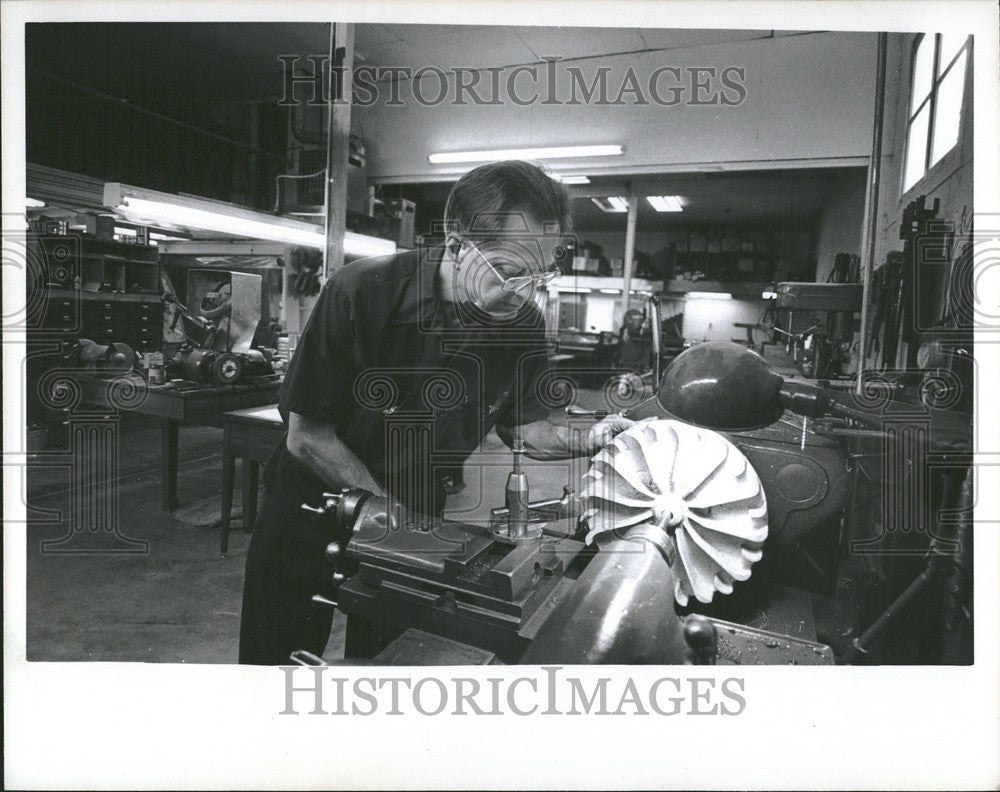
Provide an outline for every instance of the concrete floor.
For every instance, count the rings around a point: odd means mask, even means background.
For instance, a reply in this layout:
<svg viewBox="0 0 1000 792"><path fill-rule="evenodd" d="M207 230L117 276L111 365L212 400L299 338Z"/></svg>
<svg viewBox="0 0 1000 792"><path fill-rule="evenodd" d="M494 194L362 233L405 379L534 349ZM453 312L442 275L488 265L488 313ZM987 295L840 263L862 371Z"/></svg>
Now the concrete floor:
<svg viewBox="0 0 1000 792"><path fill-rule="evenodd" d="M71 533L69 468L35 467L28 471L28 503L31 510L57 510L60 520L28 527L27 578L27 658L33 661L140 661L194 663L232 663L237 661L239 622L245 557L250 537L237 527L231 532L229 557L220 558L218 528L191 524L191 520L206 523L219 517L221 494L221 428L181 427L178 494L182 507L173 515L160 510L160 424L142 416L125 415L120 423L118 493L120 534L148 542L148 550L140 554L112 552L122 546L110 534L97 552L82 554L43 550L42 542L61 539ZM492 433L465 466L465 490L449 498L449 516L468 521L485 518L493 506L502 505L503 487L510 468L510 454ZM575 470L566 462L528 464L533 498L561 495L562 486L587 469L583 461L575 461ZM326 656L342 656L344 619L338 614ZM584 396L578 402L586 407L591 400ZM93 549L94 543L76 546Z"/></svg>

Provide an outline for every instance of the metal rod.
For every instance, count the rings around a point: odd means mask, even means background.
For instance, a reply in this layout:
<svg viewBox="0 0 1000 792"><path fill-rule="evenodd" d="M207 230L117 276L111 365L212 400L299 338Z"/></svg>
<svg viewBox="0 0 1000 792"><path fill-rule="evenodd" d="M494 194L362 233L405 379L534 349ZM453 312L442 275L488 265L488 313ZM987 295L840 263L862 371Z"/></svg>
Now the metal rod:
<svg viewBox="0 0 1000 792"><path fill-rule="evenodd" d="M624 314L629 310L631 295L631 283L633 272L633 262L635 251L635 243L638 201L635 191L630 189L630 194L628 200L628 212L625 245L625 259L623 265L622 312L622 318L624 322Z"/></svg>
<svg viewBox="0 0 1000 792"><path fill-rule="evenodd" d="M323 279L329 276L344 263L344 236L346 228L346 198L351 105L351 91L353 68L353 25L344 23L330 23L329 52L330 82L327 99L326 174L324 188L325 242L323 268Z"/></svg>
<svg viewBox="0 0 1000 792"><path fill-rule="evenodd" d="M513 538L522 537L527 533L529 489L527 477L522 468L522 457L524 453L524 447L520 432L516 430L513 445L513 467L508 479L506 487L506 506L508 510L508 535Z"/></svg>
<svg viewBox="0 0 1000 792"><path fill-rule="evenodd" d="M862 281L862 300L855 391L859 396L862 392L862 376L867 360L869 303L875 258L881 167L885 96L887 44L887 33L883 32L878 34L872 150L868 171L868 190L866 195L865 224L862 245L861 275Z"/></svg>
<svg viewBox="0 0 1000 792"><path fill-rule="evenodd" d="M654 357L653 364L653 372L654 386L659 384L661 371L661 327L660 300L657 295L650 295L648 299L650 310L651 329L652 341L652 349Z"/></svg>

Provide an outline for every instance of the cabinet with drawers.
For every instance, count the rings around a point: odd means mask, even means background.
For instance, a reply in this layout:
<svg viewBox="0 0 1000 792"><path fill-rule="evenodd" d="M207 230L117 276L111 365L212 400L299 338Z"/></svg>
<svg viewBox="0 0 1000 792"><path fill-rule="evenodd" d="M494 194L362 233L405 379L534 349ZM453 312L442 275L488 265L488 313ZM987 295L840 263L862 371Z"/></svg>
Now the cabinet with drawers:
<svg viewBox="0 0 1000 792"><path fill-rule="evenodd" d="M128 344L138 354L161 350L163 334L163 305L159 295L138 295L50 289L47 295L46 311L42 326L33 334L63 339L88 338L98 343L121 342Z"/></svg>

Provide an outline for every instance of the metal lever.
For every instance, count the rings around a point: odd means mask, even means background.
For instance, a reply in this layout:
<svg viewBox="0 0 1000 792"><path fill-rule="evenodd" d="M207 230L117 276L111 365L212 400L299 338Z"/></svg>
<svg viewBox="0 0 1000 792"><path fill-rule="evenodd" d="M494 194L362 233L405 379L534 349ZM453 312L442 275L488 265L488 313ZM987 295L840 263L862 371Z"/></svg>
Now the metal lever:
<svg viewBox="0 0 1000 792"><path fill-rule="evenodd" d="M343 496L350 489L346 488L339 493L334 493L324 492L322 495L324 502L322 506L316 507L311 506L305 503L301 504L300 510L322 516L326 515L328 511L336 507L339 503Z"/></svg>
<svg viewBox="0 0 1000 792"><path fill-rule="evenodd" d="M340 545L334 540L327 545L325 552L325 556L327 560L334 568L333 580L334 584L339 586L345 579L341 566L342 552Z"/></svg>
<svg viewBox="0 0 1000 792"><path fill-rule="evenodd" d="M684 637L689 649L688 664L695 665L716 665L718 638L715 625L705 617L697 614L693 614L686 619L683 629Z"/></svg>
<svg viewBox="0 0 1000 792"><path fill-rule="evenodd" d="M297 665L307 667L320 667L328 665L322 658L312 653L305 650L296 650L290 654L290 660Z"/></svg>

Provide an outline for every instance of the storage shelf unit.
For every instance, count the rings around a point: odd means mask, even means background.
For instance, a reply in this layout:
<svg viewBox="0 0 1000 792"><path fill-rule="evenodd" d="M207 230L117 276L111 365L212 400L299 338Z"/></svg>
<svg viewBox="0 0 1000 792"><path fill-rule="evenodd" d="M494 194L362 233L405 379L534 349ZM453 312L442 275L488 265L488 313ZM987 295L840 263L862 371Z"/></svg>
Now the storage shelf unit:
<svg viewBox="0 0 1000 792"><path fill-rule="evenodd" d="M33 340L44 338L71 341L81 338L88 338L98 343L121 342L130 345L138 354L162 350L163 309L160 291L158 251L156 247L129 243L82 234L51 234L38 237L44 265L44 313L40 324L31 334Z"/></svg>

